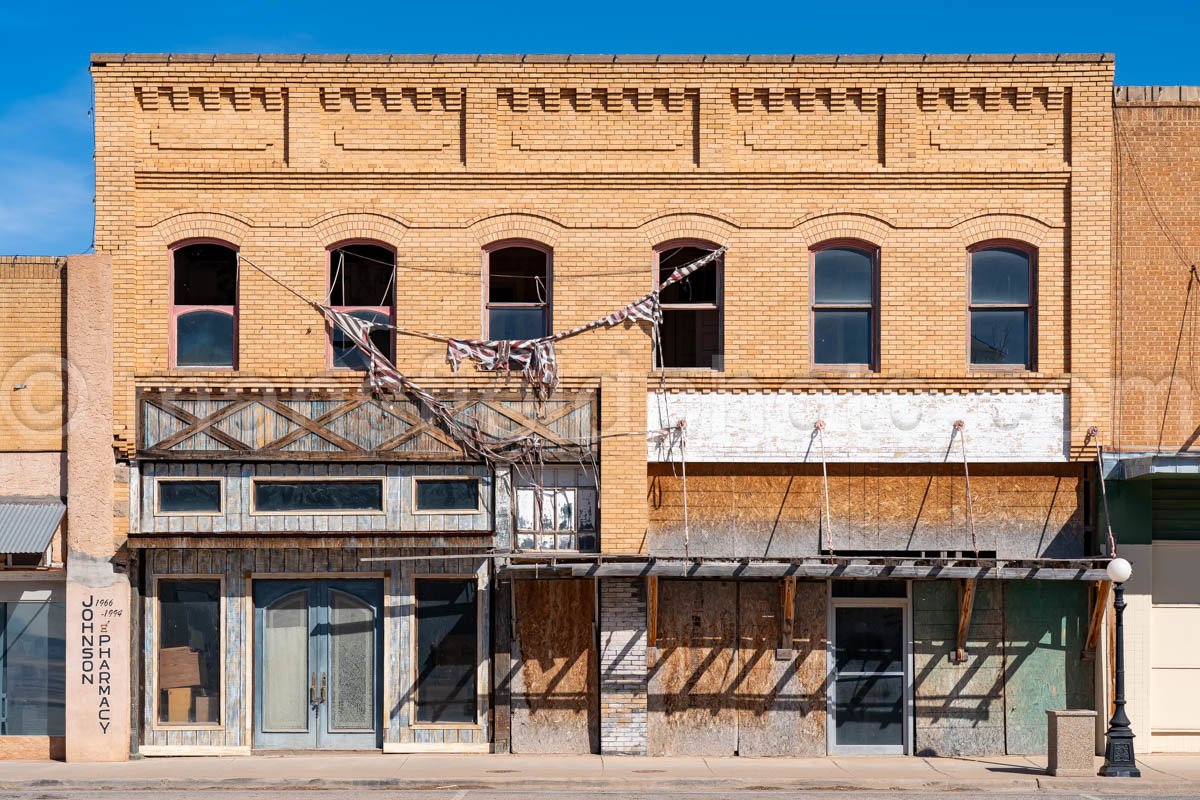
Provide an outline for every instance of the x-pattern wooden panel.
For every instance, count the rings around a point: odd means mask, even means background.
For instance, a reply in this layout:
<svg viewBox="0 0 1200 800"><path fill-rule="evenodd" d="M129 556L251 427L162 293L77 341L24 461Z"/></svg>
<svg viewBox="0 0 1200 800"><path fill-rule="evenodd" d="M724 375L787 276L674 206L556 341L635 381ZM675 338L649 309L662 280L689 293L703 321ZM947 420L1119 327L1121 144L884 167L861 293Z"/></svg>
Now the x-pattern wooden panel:
<svg viewBox="0 0 1200 800"><path fill-rule="evenodd" d="M168 459L197 458L224 460L360 460L374 457L387 460L470 459L467 451L434 417L423 418L417 405L408 399L381 403L363 395L339 400L335 406L314 416L304 413L302 403L284 401L276 395L250 394L188 394L180 398L165 393L145 391L139 396L143 405L138 433L139 451L143 456ZM501 439L513 435L509 427L488 432L484 420L502 418L529 435L539 437L550 447L575 448L595 446L597 425L594 412L586 433L573 438L560 424L573 413L589 406L595 399L593 394L583 394L539 405L523 399L515 402L493 397L472 397L449 402L450 413L465 424ZM285 420L289 429L280 435L248 436L254 441L270 440L256 447L219 428L219 424L255 406L265 412L263 420ZM177 420L183 426L151 442L147 416L151 407ZM340 420L343 433L348 423L367 426L359 440L379 443L367 448L330 428ZM210 400L217 409L203 416L187 411L175 400ZM200 433L210 438L223 449L180 449ZM370 430L372 418L406 426L401 432ZM379 413L346 419L362 408ZM304 446L312 437L321 442L321 447ZM424 445L419 449L400 449L419 441ZM328 402L328 398L307 397L297 399Z"/></svg>

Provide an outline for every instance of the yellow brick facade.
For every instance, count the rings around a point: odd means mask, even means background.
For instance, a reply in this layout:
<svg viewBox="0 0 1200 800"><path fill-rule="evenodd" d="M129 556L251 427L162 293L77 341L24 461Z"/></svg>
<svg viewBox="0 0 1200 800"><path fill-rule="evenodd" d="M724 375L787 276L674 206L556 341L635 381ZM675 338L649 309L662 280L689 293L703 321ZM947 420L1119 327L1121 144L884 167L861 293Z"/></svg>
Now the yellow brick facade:
<svg viewBox="0 0 1200 800"><path fill-rule="evenodd" d="M169 365L169 247L190 238L218 238L309 299L325 296L327 247L349 239L371 239L398 250L397 321L408 328L461 337L482 335L481 249L502 239L529 239L553 249L553 327L558 331L604 315L650 289L655 246L683 237L725 245L723 371L653 372L647 328L628 325L572 338L558 348L564 384L600 387L602 427L611 434L645 429L647 387L717 391L1033 390L1069 386L1071 453L1081 458L1085 430L1110 418L1112 65L1110 57L687 58L270 57L266 58L96 56L94 60L97 142L97 252L113 255L117 441L127 455L133 451L135 387L348 387L361 379L327 367L325 326L314 310L264 274L243 266L239 278L239 365L236 371L170 370ZM813 370L810 363L809 250L822 241L848 236L880 248L879 371L852 375ZM990 239L1017 239L1038 248L1036 371L996 373L967 366L967 248ZM636 436L606 438L602 450L603 550L644 550L647 524L645 443ZM398 343L398 368L422 385L520 387L516 378L449 372L441 345L406 336Z"/></svg>
<svg viewBox="0 0 1200 800"><path fill-rule="evenodd" d="M0 260L0 323L0 375L3 379L0 395L0 452L48 452L64 450L63 405L65 373L63 339L65 259L17 256Z"/></svg>

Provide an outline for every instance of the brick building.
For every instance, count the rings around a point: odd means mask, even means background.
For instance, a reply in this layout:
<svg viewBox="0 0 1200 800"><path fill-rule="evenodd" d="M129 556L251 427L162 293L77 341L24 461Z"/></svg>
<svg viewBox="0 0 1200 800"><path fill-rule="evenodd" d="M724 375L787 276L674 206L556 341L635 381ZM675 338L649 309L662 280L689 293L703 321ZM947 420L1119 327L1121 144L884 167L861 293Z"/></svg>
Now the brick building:
<svg viewBox="0 0 1200 800"><path fill-rule="evenodd" d="M1105 56L739 57L94 56L92 67L96 90L97 251L111 259L112 425L117 458L113 552L127 565L131 592L112 601L130 620L132 730L95 738L108 754L224 754L276 748L764 755L1042 752L1046 708L1095 706L1091 585L1102 577L1089 427L1112 418L1112 58ZM450 370L444 338L527 340L590 323L645 295L674 269L722 251L661 296L661 325L632 319L555 342L558 389L542 399L518 371ZM379 323L371 339L423 393L366 393L363 355L313 304ZM523 459L482 458L478 442L516 442Z"/></svg>
<svg viewBox="0 0 1200 800"><path fill-rule="evenodd" d="M1200 751L1200 707L1191 688L1200 673L1200 653L1193 634L1200 620L1194 574L1200 565L1200 451L1197 447L1200 413L1197 401L1200 369L1195 346L1198 282L1195 267L1200 239L1200 203L1194 189L1200 179L1200 89L1192 86L1118 87L1115 94L1115 169L1114 218L1115 262L1114 327L1115 359L1113 421L1105 462L1111 512L1120 553L1135 565L1126 596L1127 664L1131 716L1142 751Z"/></svg>

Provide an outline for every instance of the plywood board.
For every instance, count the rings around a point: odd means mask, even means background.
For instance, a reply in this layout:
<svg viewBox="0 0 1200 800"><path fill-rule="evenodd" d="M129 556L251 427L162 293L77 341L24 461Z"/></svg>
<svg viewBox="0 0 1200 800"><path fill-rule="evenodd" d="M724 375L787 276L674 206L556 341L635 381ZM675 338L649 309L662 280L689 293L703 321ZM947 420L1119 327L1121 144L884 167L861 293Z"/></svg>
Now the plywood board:
<svg viewBox="0 0 1200 800"><path fill-rule="evenodd" d="M737 672L737 584L732 581L707 581L662 579L659 583L659 611L657 652L650 668L648 687L648 754L655 755L727 756L736 754L738 714L732 698Z"/></svg>
<svg viewBox="0 0 1200 800"><path fill-rule="evenodd" d="M591 579L565 579L561 580L514 580L516 635L514 650L518 663L513 673L511 731L513 752L583 754L599 752L598 658L595 631L595 584Z"/></svg>

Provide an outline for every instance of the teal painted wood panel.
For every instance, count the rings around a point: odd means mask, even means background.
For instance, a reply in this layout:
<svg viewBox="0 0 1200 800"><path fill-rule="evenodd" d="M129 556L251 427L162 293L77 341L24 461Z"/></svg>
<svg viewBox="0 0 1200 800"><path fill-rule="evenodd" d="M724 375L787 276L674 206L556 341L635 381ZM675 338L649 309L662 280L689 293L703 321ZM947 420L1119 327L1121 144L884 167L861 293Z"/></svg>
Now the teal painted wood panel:
<svg viewBox="0 0 1200 800"><path fill-rule="evenodd" d="M1081 658L1088 622L1088 587L1086 583L1030 580L1006 582L1004 586L1005 706L1006 745L1008 754L1044 754L1047 750L1047 709L1094 709L1093 678L1094 661Z"/></svg>

